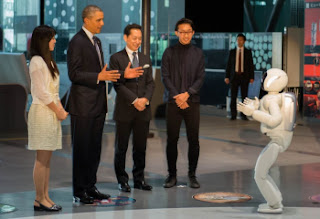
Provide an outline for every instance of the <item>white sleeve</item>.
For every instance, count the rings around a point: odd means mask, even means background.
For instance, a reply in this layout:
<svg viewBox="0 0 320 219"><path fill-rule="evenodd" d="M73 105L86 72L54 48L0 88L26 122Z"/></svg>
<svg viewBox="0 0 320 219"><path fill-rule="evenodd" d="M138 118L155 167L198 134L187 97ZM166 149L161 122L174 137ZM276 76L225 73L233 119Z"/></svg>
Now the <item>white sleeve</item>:
<svg viewBox="0 0 320 219"><path fill-rule="evenodd" d="M40 57L33 57L30 63L30 68L29 66L30 73L32 92L33 90L32 94L34 95L46 105L47 105L54 101L50 93L46 84L46 79L44 75L44 74L48 73L46 71L46 65L42 58ZM51 75L47 76L51 78Z"/></svg>

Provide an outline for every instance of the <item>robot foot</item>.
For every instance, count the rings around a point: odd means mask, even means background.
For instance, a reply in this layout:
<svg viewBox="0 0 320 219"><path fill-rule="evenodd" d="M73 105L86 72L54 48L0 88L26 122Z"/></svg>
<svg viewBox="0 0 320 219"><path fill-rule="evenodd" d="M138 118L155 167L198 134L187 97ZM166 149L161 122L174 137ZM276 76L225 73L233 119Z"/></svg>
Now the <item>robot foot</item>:
<svg viewBox="0 0 320 219"><path fill-rule="evenodd" d="M283 206L280 202L279 207L278 206L276 207L272 207L270 206L266 203L262 204L260 204L257 211L260 213L271 214L281 214L283 211Z"/></svg>

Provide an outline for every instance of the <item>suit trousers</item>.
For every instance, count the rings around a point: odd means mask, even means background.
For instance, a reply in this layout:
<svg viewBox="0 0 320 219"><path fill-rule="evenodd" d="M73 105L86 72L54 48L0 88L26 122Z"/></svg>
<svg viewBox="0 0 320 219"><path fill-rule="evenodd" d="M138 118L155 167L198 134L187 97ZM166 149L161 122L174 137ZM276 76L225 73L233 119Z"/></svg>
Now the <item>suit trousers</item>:
<svg viewBox="0 0 320 219"><path fill-rule="evenodd" d="M116 121L115 151L114 162L114 166L117 179L118 183L128 183L129 177L125 170L126 160L126 154L128 147L129 139L132 132L132 149L133 167L132 171L133 177L134 182L140 182L144 180L145 158L146 154L146 150L147 140L149 129L149 125L150 121L147 121L138 119L134 119L130 121Z"/></svg>
<svg viewBox="0 0 320 219"><path fill-rule="evenodd" d="M176 165L178 154L177 144L178 144L179 137L182 120L184 121L186 128L188 143L189 144L188 151L189 175L193 175L195 174L198 162L200 146L199 145L199 135L200 113L200 103L196 103L188 101L189 107L183 110L178 107L175 103L168 103L167 106L166 126L167 128L167 145L166 150L168 169L169 175L176 175L177 170Z"/></svg>
<svg viewBox="0 0 320 219"><path fill-rule="evenodd" d="M241 75L236 74L232 81L231 82L231 103L230 101L231 116L234 118L238 117L237 116L237 101L239 85L241 90L242 102L243 102L246 97L247 97L248 93L249 80L245 77L244 76L243 74ZM245 116L242 112L240 116L245 117Z"/></svg>
<svg viewBox="0 0 320 219"><path fill-rule="evenodd" d="M104 125L106 114L101 115L93 118L89 117L83 117L71 115L71 128L73 151L73 194L76 196L94 187L97 181L97 172L100 161L101 149L101 144Z"/></svg>

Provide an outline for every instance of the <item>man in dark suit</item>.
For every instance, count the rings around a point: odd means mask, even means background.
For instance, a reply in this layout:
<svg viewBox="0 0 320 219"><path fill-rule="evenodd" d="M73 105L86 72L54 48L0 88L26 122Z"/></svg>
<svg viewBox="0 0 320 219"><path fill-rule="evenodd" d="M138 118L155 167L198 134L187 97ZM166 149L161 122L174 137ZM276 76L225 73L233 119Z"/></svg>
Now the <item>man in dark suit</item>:
<svg viewBox="0 0 320 219"><path fill-rule="evenodd" d="M249 83L253 83L254 79L254 68L251 50L244 47L245 42L247 38L242 34L237 34L237 48L230 50L227 64L226 69L225 83L228 84L230 83L231 95L231 101L230 105L231 113L231 120L236 120L237 114L236 104L237 100L239 85L241 90L242 101L247 97L248 93L248 89ZM247 120L247 118L242 112L240 117L244 120Z"/></svg>
<svg viewBox="0 0 320 219"><path fill-rule="evenodd" d="M106 70L107 64L104 67L103 54L100 40L93 35L100 33L101 29L104 24L103 20L104 15L101 9L93 4L85 7L82 13L83 22L84 22L82 29L72 38L69 44L67 55L68 74L72 83L70 91L68 106L68 110L71 116L71 130L73 150L73 190L74 200L87 204L92 204L95 199L108 199L110 195L100 193L95 186L97 179L96 175L100 160L102 134L107 110L106 81L116 81L121 77L117 70ZM138 69L130 69L129 63L126 70L127 77L136 77L142 74L143 71Z"/></svg>
<svg viewBox="0 0 320 219"><path fill-rule="evenodd" d="M124 32L124 39L126 43L126 47L122 50L114 54L110 58L110 68L122 70L126 68L127 63L130 61L133 67L148 65L149 67L144 69L144 75L136 79L125 79L121 78L118 82L114 83L114 87L117 94L114 112L114 119L116 122L116 128L115 151L114 164L119 190L125 192L130 192L131 189L128 183L129 177L125 170L126 152L128 148L129 137L132 131L133 136L132 140L133 144L133 148L132 153L134 165L132 171L134 183L134 188L145 190L152 190L152 186L148 185L145 181L144 175L147 138L149 131L149 125L151 118L151 109L150 104L154 89L154 82L152 74L151 58L138 51L142 41L142 35L141 26L136 24L130 24L125 27Z"/></svg>
<svg viewBox="0 0 320 219"><path fill-rule="evenodd" d="M165 99L167 102L167 145L166 150L169 176L167 177L163 186L167 188L175 186L177 182L177 172L176 165L178 153L177 147L182 120L184 120L186 127L188 143L189 143L188 155L189 169L188 167L189 187L198 189L200 185L196 177L196 172L199 156L200 149L199 140L200 110L200 90L203 84L205 73L205 61L203 51L190 43L194 34L194 25L192 20L186 18L182 18L176 23L175 30L175 34L180 39L178 43L167 48L162 56L161 73L163 82L166 89L165 94Z"/></svg>

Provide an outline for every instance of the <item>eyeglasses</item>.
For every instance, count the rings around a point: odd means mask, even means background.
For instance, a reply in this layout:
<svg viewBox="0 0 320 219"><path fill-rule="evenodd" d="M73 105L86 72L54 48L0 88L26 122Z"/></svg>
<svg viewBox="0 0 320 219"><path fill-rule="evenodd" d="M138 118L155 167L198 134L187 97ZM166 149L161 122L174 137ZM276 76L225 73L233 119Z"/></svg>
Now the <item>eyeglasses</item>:
<svg viewBox="0 0 320 219"><path fill-rule="evenodd" d="M184 32L180 31L177 32L183 35L186 35L193 34L193 31Z"/></svg>

